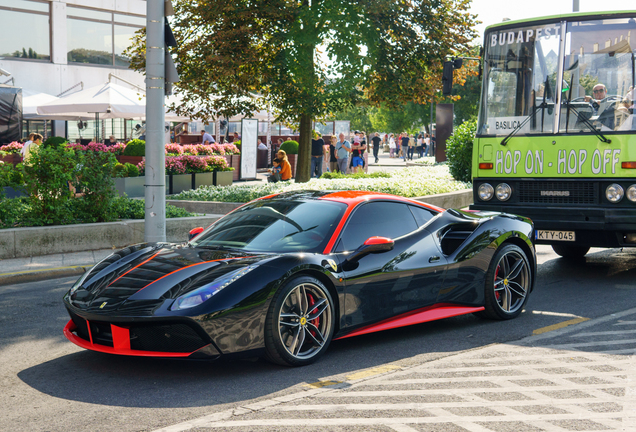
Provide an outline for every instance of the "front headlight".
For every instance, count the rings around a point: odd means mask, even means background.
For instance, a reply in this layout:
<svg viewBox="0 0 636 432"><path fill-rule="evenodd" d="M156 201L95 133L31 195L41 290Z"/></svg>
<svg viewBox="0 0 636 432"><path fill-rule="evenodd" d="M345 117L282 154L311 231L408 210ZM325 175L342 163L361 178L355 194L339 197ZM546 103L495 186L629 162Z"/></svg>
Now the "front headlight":
<svg viewBox="0 0 636 432"><path fill-rule="evenodd" d="M484 183L479 186L478 191L479 198L483 201L488 201L492 198L494 194L494 190L492 186L488 183Z"/></svg>
<svg viewBox="0 0 636 432"><path fill-rule="evenodd" d="M502 184L497 185L495 193L497 197L497 199L501 201L505 201L509 199L511 195L512 191L510 186L509 185L505 183L500 183Z"/></svg>
<svg viewBox="0 0 636 432"><path fill-rule="evenodd" d="M609 185L606 190L606 196L607 200L613 203L617 203L621 201L624 195L624 191L622 187L618 184L614 183L614 184Z"/></svg>
<svg viewBox="0 0 636 432"><path fill-rule="evenodd" d="M258 267L258 265L251 265L226 274L211 283L208 284L189 292L177 298L169 310L178 310L191 308L199 305L209 299L221 290L237 280L241 277Z"/></svg>
<svg viewBox="0 0 636 432"><path fill-rule="evenodd" d="M636 202L636 185L631 185L627 190L626 195L629 200L633 202Z"/></svg>

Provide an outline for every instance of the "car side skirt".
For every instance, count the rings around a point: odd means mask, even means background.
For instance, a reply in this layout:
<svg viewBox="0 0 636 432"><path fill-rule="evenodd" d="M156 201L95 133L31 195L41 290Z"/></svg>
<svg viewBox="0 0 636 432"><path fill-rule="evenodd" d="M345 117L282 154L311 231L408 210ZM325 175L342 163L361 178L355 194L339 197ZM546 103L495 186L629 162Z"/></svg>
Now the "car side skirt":
<svg viewBox="0 0 636 432"><path fill-rule="evenodd" d="M437 320L483 311L484 307L479 307L461 306L449 304L438 304L426 307L407 312L371 325L366 326L353 331L343 336L335 338L335 340L371 333Z"/></svg>
<svg viewBox="0 0 636 432"><path fill-rule="evenodd" d="M130 338L129 329L111 324L111 328L113 337L113 347L99 344L93 343L89 325L89 333L90 341L83 339L73 332L78 329L76 324L70 319L63 331L66 338L73 343L82 348L94 351L111 354L144 357L181 358L193 356L198 357L196 354L202 351L209 351L210 344L207 345L193 352L166 352L152 351L134 350L130 348ZM210 357L208 352L202 357Z"/></svg>

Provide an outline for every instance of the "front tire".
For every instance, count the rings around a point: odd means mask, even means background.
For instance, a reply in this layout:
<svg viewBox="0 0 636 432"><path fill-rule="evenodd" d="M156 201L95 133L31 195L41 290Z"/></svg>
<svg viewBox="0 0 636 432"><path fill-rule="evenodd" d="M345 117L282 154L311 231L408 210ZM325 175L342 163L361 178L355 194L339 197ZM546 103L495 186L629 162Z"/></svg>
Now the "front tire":
<svg viewBox="0 0 636 432"><path fill-rule="evenodd" d="M276 292L266 317L265 333L266 358L273 363L290 366L302 366L310 364L317 360L327 349L332 339L334 328L334 304L327 288L318 279L308 276L300 276L292 279Z"/></svg>
<svg viewBox="0 0 636 432"><path fill-rule="evenodd" d="M521 312L527 300L532 283L532 273L528 258L523 250L516 245L508 244L500 248L495 254L486 273L485 292L485 309L482 316L492 319L505 320L517 317Z"/></svg>
<svg viewBox="0 0 636 432"><path fill-rule="evenodd" d="M565 245L557 244L553 244L552 248L554 252L562 257L571 259L582 258L589 251L590 247L582 246Z"/></svg>

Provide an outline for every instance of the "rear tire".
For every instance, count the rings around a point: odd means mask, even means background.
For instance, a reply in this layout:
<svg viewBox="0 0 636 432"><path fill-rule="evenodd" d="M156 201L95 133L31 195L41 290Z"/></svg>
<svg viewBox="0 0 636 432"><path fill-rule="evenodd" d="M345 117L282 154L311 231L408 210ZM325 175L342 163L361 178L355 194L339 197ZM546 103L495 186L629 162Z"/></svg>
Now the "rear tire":
<svg viewBox="0 0 636 432"><path fill-rule="evenodd" d="M265 322L265 338L266 358L273 363L290 366L302 366L310 364L317 360L327 349L332 339L335 325L335 317L334 304L328 289L318 279L308 276L298 276L290 280L279 289L272 300Z"/></svg>
<svg viewBox="0 0 636 432"><path fill-rule="evenodd" d="M517 317L521 312L527 300L532 283L532 271L526 253L518 246L511 244L504 244L495 254L486 273L485 292L485 309L479 316L492 319L505 320Z"/></svg>
<svg viewBox="0 0 636 432"><path fill-rule="evenodd" d="M590 247L582 246L564 245L556 244L551 246L554 252L562 257L571 259L578 258L582 258L589 251Z"/></svg>

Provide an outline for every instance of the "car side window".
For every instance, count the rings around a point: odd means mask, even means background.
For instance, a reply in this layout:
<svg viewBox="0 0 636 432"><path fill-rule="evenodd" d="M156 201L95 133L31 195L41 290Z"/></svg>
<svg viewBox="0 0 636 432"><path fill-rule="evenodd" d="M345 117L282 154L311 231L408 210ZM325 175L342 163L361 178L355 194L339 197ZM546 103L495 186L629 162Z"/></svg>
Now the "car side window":
<svg viewBox="0 0 636 432"><path fill-rule="evenodd" d="M431 219L439 213L422 207L414 206L409 206L409 207L419 227L424 225Z"/></svg>
<svg viewBox="0 0 636 432"><path fill-rule="evenodd" d="M357 249L360 246L370 237L375 236L387 237L393 239L402 236L418 229L418 225L410 210L408 205L396 202L381 201L366 203L357 208L350 217L344 229L336 251L348 251Z"/></svg>

